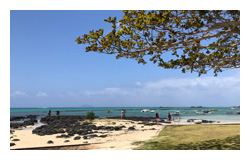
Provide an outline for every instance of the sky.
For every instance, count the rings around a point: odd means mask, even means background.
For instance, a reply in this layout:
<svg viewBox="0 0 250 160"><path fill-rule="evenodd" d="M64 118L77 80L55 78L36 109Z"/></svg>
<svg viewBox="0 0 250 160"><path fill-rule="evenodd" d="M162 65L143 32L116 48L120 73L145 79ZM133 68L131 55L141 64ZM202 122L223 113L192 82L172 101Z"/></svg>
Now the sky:
<svg viewBox="0 0 250 160"><path fill-rule="evenodd" d="M10 107L78 107L83 106L106 107L121 107L186 106L198 105L207 106L229 106L240 105L240 69L234 69L219 73L216 78L211 71L206 75L199 77L197 73L181 73L181 70L166 70L150 62L145 65L139 64L134 60L123 58L116 60L115 55L100 54L93 52L86 53L84 45L80 45L75 42L76 38L87 33L92 29L96 30L102 28L107 32L111 30L111 24L104 22L104 19L115 16L119 19L123 15L122 11L116 10L88 10L82 11L78 10L68 11L10 10Z"/></svg>

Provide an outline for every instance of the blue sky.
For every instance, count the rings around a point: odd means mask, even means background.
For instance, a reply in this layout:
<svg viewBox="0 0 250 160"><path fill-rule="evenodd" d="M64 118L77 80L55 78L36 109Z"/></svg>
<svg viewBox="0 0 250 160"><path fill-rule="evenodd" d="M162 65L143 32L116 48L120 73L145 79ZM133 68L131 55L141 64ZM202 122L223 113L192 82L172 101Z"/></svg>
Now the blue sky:
<svg viewBox="0 0 250 160"><path fill-rule="evenodd" d="M60 11L16 11L12 10L10 13L10 107L76 107L84 105L89 105L99 107L116 107L135 106L188 106L192 105L215 106L240 105L240 69L229 70L218 75L218 77L214 77L212 72L206 75L198 77L197 73L190 73L182 74L180 70L168 70L158 67L150 62L146 65L138 64L133 60L124 58L116 60L115 55L108 55L91 52L85 53L84 49L84 45L79 45L74 41L77 37L89 32L92 29L96 30L102 28L107 31L111 31L111 26L103 20L107 18L117 16L118 20L123 15L122 11Z"/></svg>

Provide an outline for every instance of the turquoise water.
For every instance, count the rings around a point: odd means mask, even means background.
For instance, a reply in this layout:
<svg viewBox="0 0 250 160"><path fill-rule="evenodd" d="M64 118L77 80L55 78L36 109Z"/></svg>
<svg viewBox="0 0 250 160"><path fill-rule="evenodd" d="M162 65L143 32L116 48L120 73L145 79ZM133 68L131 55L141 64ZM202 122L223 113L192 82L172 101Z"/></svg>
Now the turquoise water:
<svg viewBox="0 0 250 160"><path fill-rule="evenodd" d="M16 116L37 115L39 119L40 118L46 116L48 111L50 110L52 111L52 115L55 115L57 110L61 111L60 112L60 115L86 115L88 111L89 112L94 112L96 116L100 118L104 118L114 116L119 116L121 115L121 111L122 109L126 109L126 115L127 117L131 116L144 117L155 117L155 113L160 113L160 118L164 119L167 118L168 113L173 113L177 111L180 111L180 117L183 122L187 120L188 119L200 119L207 120L220 121L221 123L226 122L240 122L240 115L235 112L240 111L240 108L238 107L235 109L231 109L231 107L205 107L201 108L181 107L126 107L102 107L80 108L74 108L70 107L64 108L66 107L63 108L10 108L10 116ZM211 113L203 115L200 115L194 112L198 112L201 113L205 110L219 110L217 111L211 111ZM142 112L140 111L144 109L147 109L156 111L154 113L148 112ZM107 113L108 109L114 111L111 113ZM232 114L227 114L227 112L232 112Z"/></svg>

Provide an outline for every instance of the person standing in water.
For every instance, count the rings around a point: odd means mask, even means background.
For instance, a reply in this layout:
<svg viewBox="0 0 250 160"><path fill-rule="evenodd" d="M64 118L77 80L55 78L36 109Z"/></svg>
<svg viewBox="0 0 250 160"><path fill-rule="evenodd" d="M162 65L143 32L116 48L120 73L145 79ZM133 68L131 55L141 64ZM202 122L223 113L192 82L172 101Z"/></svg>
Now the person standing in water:
<svg viewBox="0 0 250 160"><path fill-rule="evenodd" d="M48 111L48 116L51 116L51 110Z"/></svg>
<svg viewBox="0 0 250 160"><path fill-rule="evenodd" d="M125 119L125 115L126 111L123 109L121 113L121 119Z"/></svg>
<svg viewBox="0 0 250 160"><path fill-rule="evenodd" d="M157 113L156 112L156 117L157 125L158 127L159 121L159 115L161 114Z"/></svg>

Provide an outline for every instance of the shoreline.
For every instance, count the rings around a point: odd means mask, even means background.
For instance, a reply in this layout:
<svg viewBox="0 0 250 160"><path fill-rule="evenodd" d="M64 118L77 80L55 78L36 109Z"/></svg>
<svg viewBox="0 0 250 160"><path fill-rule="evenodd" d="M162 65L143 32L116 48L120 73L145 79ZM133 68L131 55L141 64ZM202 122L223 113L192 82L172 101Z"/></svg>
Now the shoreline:
<svg viewBox="0 0 250 160"><path fill-rule="evenodd" d="M134 142L141 141L145 141L153 138L159 134L161 130L167 126L174 125L196 125L191 123L171 123L160 122L158 127L153 119L149 118L147 120L143 121L139 118L131 120L128 116L127 119L112 119L114 118L106 119L96 119L90 122L85 120L80 123L83 124L88 122L89 124L87 126L93 125L100 128L104 127L109 128L121 127L116 130L97 130L88 135L88 137L81 135L76 134L72 136L68 137L64 137L58 138L64 134L59 133L50 135L43 135L43 136L32 133L34 129L38 128L42 124L28 126L22 129L10 129L14 131L13 134L10 134L10 143L15 143L15 145L10 147L10 149L22 149L27 150L36 149L40 150L45 149L54 149L59 150L63 149L68 150L130 150L139 146L133 145ZM216 123L212 124L208 123L209 124L196 124L199 125L226 125L231 124L240 125L240 123ZM47 142L51 141L51 143Z"/></svg>
<svg viewBox="0 0 250 160"><path fill-rule="evenodd" d="M56 138L62 134L57 134L41 136L32 133L34 126L27 126L27 128L21 129L12 129L14 130L13 134L10 134L11 140L10 138L10 143L14 143L16 144L9 149L28 149L44 147L69 147L73 145L80 146L84 146L77 149L86 149L90 150L92 149L96 150L100 149L109 150L128 150L134 147L130 144L136 141L144 141L150 139L158 134L165 126L163 125L155 126L157 125L145 126L142 124L137 124L141 121L135 122L137 121L115 119L109 120L111 119L104 119L100 120L94 120L93 122L96 126L100 126L105 125L103 126L125 125L126 127L121 130L117 131L106 131L102 132L108 136L104 137L100 137L102 133L96 133L97 137L92 138L88 139L83 139L82 135L78 141L74 138L79 136L77 135L67 138ZM135 130L128 130L129 127L133 127ZM53 143L49 144L46 142L53 141ZM16 139L19 141L12 141ZM66 140L70 142L65 143Z"/></svg>

